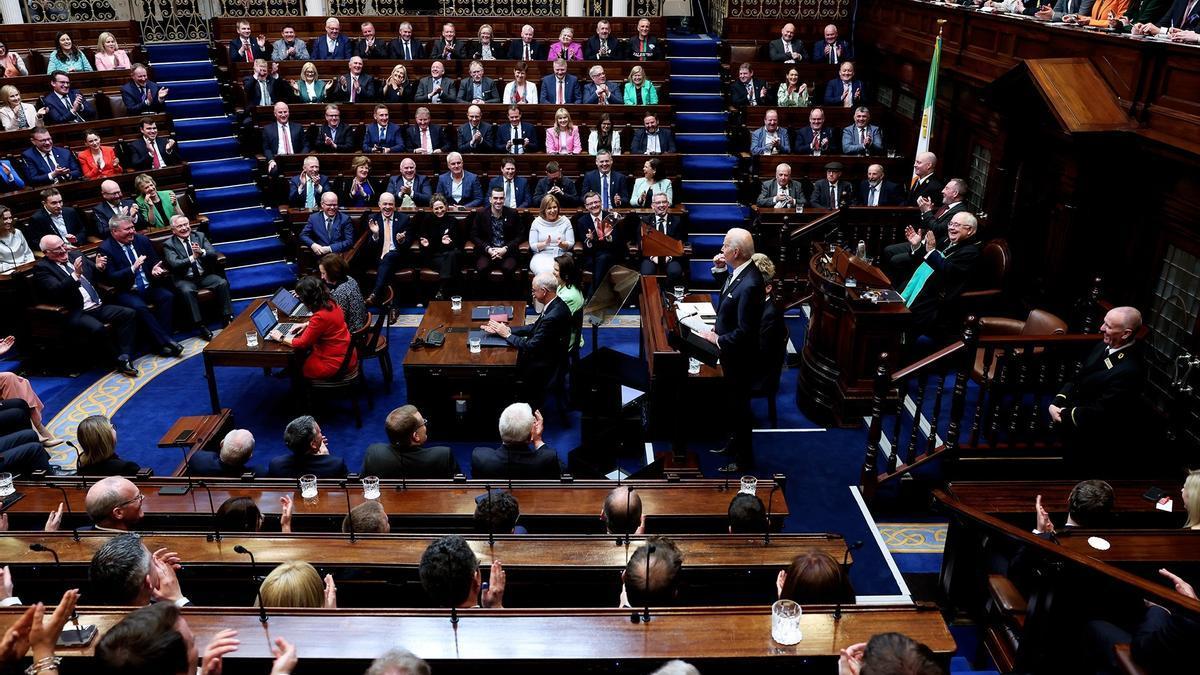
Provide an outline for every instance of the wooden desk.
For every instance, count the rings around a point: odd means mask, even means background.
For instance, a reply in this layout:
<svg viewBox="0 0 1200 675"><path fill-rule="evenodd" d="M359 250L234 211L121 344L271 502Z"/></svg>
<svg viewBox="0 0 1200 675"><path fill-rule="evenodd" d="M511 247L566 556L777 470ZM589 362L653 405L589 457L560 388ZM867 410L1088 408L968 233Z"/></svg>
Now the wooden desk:
<svg viewBox="0 0 1200 675"><path fill-rule="evenodd" d="M1046 481L956 481L949 484L945 492L959 501L983 512L1004 517L1015 514L1026 516L1032 521L1036 497L1041 494L1043 507L1052 514L1065 514L1069 494L1078 481L1068 480ZM1130 516L1177 520L1181 527L1186 517L1186 511L1178 491L1178 483L1173 481L1128 480L1124 481L1108 481L1114 491L1113 515L1118 519ZM1154 503L1142 497L1150 487L1161 487L1174 501L1174 511L1170 513L1157 510ZM1160 519L1159 526L1164 527Z"/></svg>
<svg viewBox="0 0 1200 675"><path fill-rule="evenodd" d="M212 415L185 416L178 419L158 442L158 447L163 448L179 447L188 449L182 453L181 461L171 475L176 476L185 475L187 466L195 452L204 450L232 422L232 411L226 408ZM180 435L190 432L187 440L179 441Z"/></svg>
<svg viewBox="0 0 1200 675"><path fill-rule="evenodd" d="M266 370L273 368L287 366L294 352L293 348L281 342L267 341L260 335L257 348L251 348L246 345L246 334L256 329L250 317L255 310L267 301L264 297L251 302L235 319L232 323L218 334L204 347L203 356L212 410L215 415L221 410L215 373L215 367L260 367Z"/></svg>

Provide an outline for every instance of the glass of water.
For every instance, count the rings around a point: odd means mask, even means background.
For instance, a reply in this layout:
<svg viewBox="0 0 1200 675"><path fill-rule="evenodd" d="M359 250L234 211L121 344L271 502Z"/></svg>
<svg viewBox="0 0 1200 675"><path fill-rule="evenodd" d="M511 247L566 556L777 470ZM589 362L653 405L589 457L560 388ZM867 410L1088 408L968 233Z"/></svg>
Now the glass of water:
<svg viewBox="0 0 1200 675"><path fill-rule="evenodd" d="M689 358L688 367L688 373L692 375L700 374L702 362L697 359L693 358Z"/></svg>
<svg viewBox="0 0 1200 675"><path fill-rule="evenodd" d="M477 336L471 336L468 341L469 347L469 352L473 354L477 354L481 352L481 338Z"/></svg>
<svg viewBox="0 0 1200 675"><path fill-rule="evenodd" d="M248 348L257 348L259 344L259 339L257 331L246 331L245 336L246 344Z"/></svg>
<svg viewBox="0 0 1200 675"><path fill-rule="evenodd" d="M380 479L376 476L366 476L361 479L364 499L372 500L380 498Z"/></svg>
<svg viewBox="0 0 1200 675"><path fill-rule="evenodd" d="M15 492L12 473L5 472L0 474L0 497L7 497Z"/></svg>
<svg viewBox="0 0 1200 675"><path fill-rule="evenodd" d="M783 645L794 645L802 640L802 634L800 626L802 614L801 606L792 600L782 599L775 602L771 609L772 613L771 634L773 640L777 643Z"/></svg>
<svg viewBox="0 0 1200 675"><path fill-rule="evenodd" d="M743 476L740 480L739 494L740 493L755 495L758 479L753 476Z"/></svg>
<svg viewBox="0 0 1200 675"><path fill-rule="evenodd" d="M305 474L300 477L299 482L300 482L301 496L304 499L312 499L316 497L318 493L317 478L314 474Z"/></svg>
<svg viewBox="0 0 1200 675"><path fill-rule="evenodd" d="M456 295L451 297L451 307L452 311L460 311L462 307L462 297Z"/></svg>
<svg viewBox="0 0 1200 675"><path fill-rule="evenodd" d="M682 302L685 296L686 290L685 286L681 285L676 285L673 290L677 301Z"/></svg>

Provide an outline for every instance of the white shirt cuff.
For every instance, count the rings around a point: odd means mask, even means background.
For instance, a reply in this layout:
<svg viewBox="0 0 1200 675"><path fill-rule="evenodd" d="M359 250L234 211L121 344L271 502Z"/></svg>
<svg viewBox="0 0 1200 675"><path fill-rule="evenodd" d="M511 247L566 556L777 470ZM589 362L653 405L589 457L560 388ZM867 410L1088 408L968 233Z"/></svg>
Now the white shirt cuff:
<svg viewBox="0 0 1200 675"><path fill-rule="evenodd" d="M6 607L11 606L22 605L20 598L16 596L11 596L0 600L0 607Z"/></svg>
<svg viewBox="0 0 1200 675"><path fill-rule="evenodd" d="M176 606L181 608L187 606L191 604L189 599L185 596L181 596L173 602Z"/></svg>

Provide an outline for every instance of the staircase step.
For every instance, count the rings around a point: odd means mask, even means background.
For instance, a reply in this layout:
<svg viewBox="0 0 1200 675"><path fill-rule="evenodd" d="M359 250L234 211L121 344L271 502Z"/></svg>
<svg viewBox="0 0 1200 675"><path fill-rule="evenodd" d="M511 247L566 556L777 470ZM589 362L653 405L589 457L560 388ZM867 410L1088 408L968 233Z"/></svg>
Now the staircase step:
<svg viewBox="0 0 1200 675"><path fill-rule="evenodd" d="M723 133L690 133L678 134L676 138L678 150L685 153L697 153L724 154L728 149L727 136Z"/></svg>
<svg viewBox="0 0 1200 675"><path fill-rule="evenodd" d="M693 289L710 290L717 288L716 282L711 272L712 264L711 259L701 259L694 257L689 260L690 286Z"/></svg>
<svg viewBox="0 0 1200 675"><path fill-rule="evenodd" d="M254 206L261 206L262 195L257 186L253 183L226 187L203 188L195 190L197 207L203 212L231 209Z"/></svg>
<svg viewBox="0 0 1200 675"><path fill-rule="evenodd" d="M700 36L695 38L682 38L672 37L669 42L668 53L674 57L717 57L717 42L707 36Z"/></svg>
<svg viewBox="0 0 1200 675"><path fill-rule="evenodd" d="M278 214L276 210L256 205L251 207L206 213L209 219L209 236L215 243L249 239L276 234Z"/></svg>
<svg viewBox="0 0 1200 675"><path fill-rule="evenodd" d="M183 141L179 142L180 152L184 159L192 162L238 158L240 151L236 138L230 137L203 140ZM210 178L220 174L228 177L221 183L211 181L201 184L202 187L212 187L245 179L245 171L254 169L252 164L248 170L240 164L235 171L229 171L219 174L215 169L209 172Z"/></svg>
<svg viewBox="0 0 1200 675"><path fill-rule="evenodd" d="M710 259L719 252L724 240L724 233L720 234L689 234L688 241L692 245L693 253L692 258L701 260Z"/></svg>
<svg viewBox="0 0 1200 675"><path fill-rule="evenodd" d="M695 204L685 203L689 216L689 230L695 232L725 232L731 227L741 227L750 213L748 208L737 203L717 204Z"/></svg>
<svg viewBox="0 0 1200 675"><path fill-rule="evenodd" d="M711 175L731 173L737 165L737 158L724 154L705 155L701 154L684 154L681 159L682 174L686 177L694 175Z"/></svg>
<svg viewBox="0 0 1200 675"><path fill-rule="evenodd" d="M231 269L227 270L226 275L229 282L232 296L237 299L262 296L269 294L281 286L289 286L295 282L296 273L292 265L281 262L273 262L260 265Z"/></svg>
<svg viewBox="0 0 1200 675"><path fill-rule="evenodd" d="M285 249L283 244L277 236L272 235L259 238L215 245L216 249L227 257L227 266L233 267L280 260L285 256Z"/></svg>
<svg viewBox="0 0 1200 675"><path fill-rule="evenodd" d="M704 203L720 203L737 202L739 195L738 186L730 180L703 181L697 180L683 180L681 185L683 202L691 203L695 202Z"/></svg>
<svg viewBox="0 0 1200 675"><path fill-rule="evenodd" d="M173 124L175 135L179 140L205 139L229 136L233 135L233 127L229 119L223 115L219 116L184 119L177 119Z"/></svg>
<svg viewBox="0 0 1200 675"><path fill-rule="evenodd" d="M709 75L676 75L672 74L669 79L671 93L719 93L722 86L720 76L715 74Z"/></svg>
<svg viewBox="0 0 1200 675"><path fill-rule="evenodd" d="M206 58L203 60L178 62L158 63L153 66L154 77L159 81L184 80L193 80L213 77L213 63Z"/></svg>
<svg viewBox="0 0 1200 675"><path fill-rule="evenodd" d="M186 43L177 43L144 45L143 49L148 55L150 64L172 62L205 60L209 58L208 42L188 42Z"/></svg>
<svg viewBox="0 0 1200 675"><path fill-rule="evenodd" d="M168 101L165 106L173 119L178 119L200 117L210 117L224 115L225 111L223 100L218 98L199 98L195 99Z"/></svg>
<svg viewBox="0 0 1200 675"><path fill-rule="evenodd" d="M720 59L716 57L670 57L668 60L670 67L670 73L674 75L685 75L689 74L700 75L711 75L719 72L720 64Z"/></svg>
<svg viewBox="0 0 1200 675"><path fill-rule="evenodd" d="M215 78L209 78L168 81L159 80L159 84L170 89L170 97L180 99L211 98L220 98L220 88Z"/></svg>
<svg viewBox="0 0 1200 675"><path fill-rule="evenodd" d="M685 133L699 133L719 131L723 132L727 124L727 112L690 112L683 110L677 110L673 129L676 134Z"/></svg>

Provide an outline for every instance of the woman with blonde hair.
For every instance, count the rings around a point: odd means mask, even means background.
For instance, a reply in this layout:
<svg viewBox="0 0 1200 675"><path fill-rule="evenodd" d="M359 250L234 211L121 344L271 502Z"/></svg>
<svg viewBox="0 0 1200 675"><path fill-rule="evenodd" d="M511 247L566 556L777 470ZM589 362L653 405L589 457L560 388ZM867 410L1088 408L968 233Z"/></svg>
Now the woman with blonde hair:
<svg viewBox="0 0 1200 675"><path fill-rule="evenodd" d="M625 84L623 94L623 102L628 105L657 105L659 101L657 91L654 85L646 76L644 69L641 65L636 65L630 69L628 80Z"/></svg>
<svg viewBox="0 0 1200 675"><path fill-rule="evenodd" d="M19 90L14 85L5 85L0 88L0 126L6 131L35 128L43 125L42 120L47 111L45 107L37 109L31 104L22 102Z"/></svg>
<svg viewBox="0 0 1200 675"><path fill-rule="evenodd" d="M559 108L555 114L555 123L553 127L546 130L545 139L546 152L552 154L579 154L582 150L578 126L573 123L567 108Z"/></svg>
<svg viewBox="0 0 1200 675"><path fill-rule="evenodd" d="M1182 497L1187 514L1187 520L1184 527L1193 530L1200 530L1200 470L1194 470L1189 472L1181 491Z"/></svg>
<svg viewBox="0 0 1200 675"><path fill-rule="evenodd" d="M324 583L315 568L307 562L299 561L289 561L279 565L269 573L259 588L259 596L266 607L294 608L336 608L336 588L331 574L325 576ZM255 605L259 602L256 598Z"/></svg>
<svg viewBox="0 0 1200 675"><path fill-rule="evenodd" d="M384 84L382 94L384 103L409 103L413 102L416 84L408 78L406 66L398 63L392 70Z"/></svg>
<svg viewBox="0 0 1200 675"><path fill-rule="evenodd" d="M106 71L131 68L131 62L126 50L120 49L114 34L106 31L99 34L95 56L95 66L97 71Z"/></svg>
<svg viewBox="0 0 1200 675"><path fill-rule="evenodd" d="M135 476L141 468L136 463L123 460L116 454L117 431L106 416L92 415L80 422L76 430L76 435L79 446L77 468L79 475L98 476Z"/></svg>
<svg viewBox="0 0 1200 675"><path fill-rule="evenodd" d="M176 212L177 198L173 191L158 191L154 178L147 174L139 174L134 181L134 192L138 195L135 200L141 214L151 228L167 227Z"/></svg>
<svg viewBox="0 0 1200 675"><path fill-rule="evenodd" d="M573 43L573 29L569 27L565 27L560 31L559 40L550 46L547 60L552 62L559 58L568 61L581 61L584 59L582 48L578 43Z"/></svg>
<svg viewBox="0 0 1200 675"><path fill-rule="evenodd" d="M530 264L530 271L533 276L544 273L553 273L556 258L560 255L571 251L575 243L574 230L569 219L560 214L560 205L555 195L546 195L540 205L539 214L532 222L528 243L533 254Z"/></svg>
<svg viewBox="0 0 1200 675"><path fill-rule="evenodd" d="M320 78L315 64L310 61L305 63L301 68L300 76L298 80L291 82L292 88L301 103L320 103L326 100L326 82Z"/></svg>

